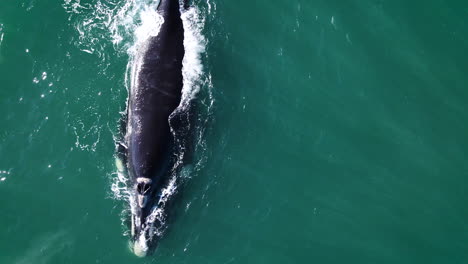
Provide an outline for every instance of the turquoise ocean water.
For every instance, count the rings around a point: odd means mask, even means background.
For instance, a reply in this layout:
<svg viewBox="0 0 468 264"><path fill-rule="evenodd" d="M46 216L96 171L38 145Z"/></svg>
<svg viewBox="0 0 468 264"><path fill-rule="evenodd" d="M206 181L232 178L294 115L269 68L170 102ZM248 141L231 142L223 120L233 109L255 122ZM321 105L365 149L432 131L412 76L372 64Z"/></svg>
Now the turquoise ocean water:
<svg viewBox="0 0 468 264"><path fill-rule="evenodd" d="M196 145L194 163L180 178L164 235L155 253L147 258L137 258L129 251L124 180L116 172L114 161L114 143L118 138L120 112L125 110L129 73L136 45L148 36L157 33L157 17L152 9L154 2L144 0L1 0L0 5L0 264L99 263L297 263L468 263L468 5L465 1L341 0L245 1L197 0L185 14L187 59L184 63L185 97L197 103L196 124L192 129Z"/></svg>

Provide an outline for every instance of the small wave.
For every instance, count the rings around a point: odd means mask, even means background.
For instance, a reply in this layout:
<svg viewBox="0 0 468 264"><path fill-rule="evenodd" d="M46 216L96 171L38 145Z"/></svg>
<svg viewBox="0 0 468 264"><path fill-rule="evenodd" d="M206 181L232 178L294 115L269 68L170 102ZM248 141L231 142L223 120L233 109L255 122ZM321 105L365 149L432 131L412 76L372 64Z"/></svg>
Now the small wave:
<svg viewBox="0 0 468 264"><path fill-rule="evenodd" d="M0 48L1 46L3 41L4 35L3 28L4 28L3 24L0 24Z"/></svg>
<svg viewBox="0 0 468 264"><path fill-rule="evenodd" d="M74 241L70 236L68 232L64 230L60 230L53 233L47 233L36 239L32 240L30 247L26 249L18 259L13 262L16 264L27 264L32 263L43 264L50 263L56 255L65 250L73 245Z"/></svg>

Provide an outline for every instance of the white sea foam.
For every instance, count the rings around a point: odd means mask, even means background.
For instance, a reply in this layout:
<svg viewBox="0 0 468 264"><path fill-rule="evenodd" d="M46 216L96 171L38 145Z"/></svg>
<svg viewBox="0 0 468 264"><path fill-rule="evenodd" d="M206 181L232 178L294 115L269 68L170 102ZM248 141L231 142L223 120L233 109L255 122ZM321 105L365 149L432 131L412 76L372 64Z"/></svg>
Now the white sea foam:
<svg viewBox="0 0 468 264"><path fill-rule="evenodd" d="M163 18L156 10L156 6L149 6L151 7L146 7L140 12L140 16L141 24L135 30L135 44L140 45L147 42L150 38L158 35L161 26L164 22ZM133 48L137 47L135 45L128 51L132 54L137 51Z"/></svg>
<svg viewBox="0 0 468 264"><path fill-rule="evenodd" d="M184 106L199 92L201 77L203 73L203 65L201 59L201 55L205 52L206 40L202 33L205 23L205 19L200 15L200 11L196 8L191 8L181 14L184 27L184 39L185 55L183 61L183 76L184 84L182 94L182 100L181 105Z"/></svg>

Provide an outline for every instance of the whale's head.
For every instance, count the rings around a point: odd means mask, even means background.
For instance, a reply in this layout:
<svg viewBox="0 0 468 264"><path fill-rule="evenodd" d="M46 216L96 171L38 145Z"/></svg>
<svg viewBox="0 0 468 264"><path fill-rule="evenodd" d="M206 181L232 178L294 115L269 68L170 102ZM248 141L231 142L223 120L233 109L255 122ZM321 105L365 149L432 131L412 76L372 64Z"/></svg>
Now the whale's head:
<svg viewBox="0 0 468 264"><path fill-rule="evenodd" d="M154 185L152 180L148 178L141 177L136 179L134 187L134 199L132 208L131 223L132 246L131 247L132 250L137 256L142 257L147 255L149 248L148 243L151 239L151 232L152 227L150 225L153 223L147 219L154 203L153 199L154 195Z"/></svg>

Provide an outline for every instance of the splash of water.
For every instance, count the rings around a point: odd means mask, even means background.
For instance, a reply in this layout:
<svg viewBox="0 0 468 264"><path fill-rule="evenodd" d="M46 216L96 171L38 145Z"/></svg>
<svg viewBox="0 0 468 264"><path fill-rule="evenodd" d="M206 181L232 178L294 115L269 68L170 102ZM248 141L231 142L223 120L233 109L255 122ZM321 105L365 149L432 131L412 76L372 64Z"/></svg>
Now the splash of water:
<svg viewBox="0 0 468 264"><path fill-rule="evenodd" d="M181 106L183 107L187 106L188 102L198 93L201 86L201 77L203 73L203 65L201 61L201 55L205 52L206 40L202 33L203 27L204 29L205 20L198 9L194 8L191 8L184 12L183 12L181 17L183 22L184 30L184 39L185 55L183 61L183 76L184 84L182 94Z"/></svg>

